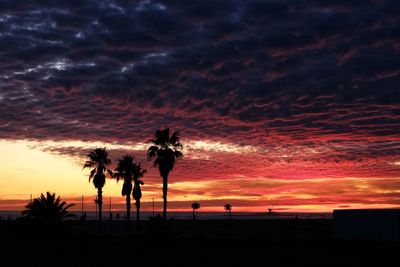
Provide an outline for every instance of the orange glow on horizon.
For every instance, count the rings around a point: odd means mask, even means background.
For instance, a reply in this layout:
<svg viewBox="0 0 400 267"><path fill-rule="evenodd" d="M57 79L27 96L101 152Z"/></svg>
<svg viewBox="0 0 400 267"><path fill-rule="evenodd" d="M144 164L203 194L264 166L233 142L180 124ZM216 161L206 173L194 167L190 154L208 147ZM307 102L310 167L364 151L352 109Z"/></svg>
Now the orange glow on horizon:
<svg viewBox="0 0 400 267"><path fill-rule="evenodd" d="M399 207L400 179L390 177L386 178L380 177L333 177L289 178L272 178L261 174L265 171L261 169L258 176L247 176L241 173L225 178L221 176L196 179L181 173L184 169L179 162L171 175L169 186L169 211L191 211L190 204L195 201L200 202L202 207L199 212L224 212L223 205L230 202L233 206L233 211L242 212L266 212L267 208L272 208L277 211L294 212L330 212L334 209L341 208L386 208ZM22 210L24 205L28 202L31 194L34 198L43 192L49 191L57 193L65 200L76 205L72 210L80 211L80 198L84 194L86 210L95 210L93 202L96 191L93 185L87 181L88 170L82 170L81 163L84 159L49 152L48 148L52 146L76 147L86 152L90 145L100 146L104 145L118 150L129 148L136 153L145 153L143 144L105 144L97 142L59 142L47 141L43 143L35 141L22 141L10 142L2 140L0 144L0 150L8 153L0 153L0 165L3 171L0 180L0 210ZM203 161L195 156L199 154L207 156L212 160L215 152L219 155L243 155L255 153L256 148L248 146L242 147L219 142L203 141L189 142L188 148L190 157L183 159L187 161ZM144 179L142 206L142 211L151 211L153 196L155 200L156 210L161 210L162 204L161 180L157 169L153 168L151 162L144 162L148 171ZM124 210L124 198L120 196L120 192L122 184L108 179L103 191L104 197L104 210L108 209L108 197L112 197L113 210ZM214 171L218 175L218 168Z"/></svg>

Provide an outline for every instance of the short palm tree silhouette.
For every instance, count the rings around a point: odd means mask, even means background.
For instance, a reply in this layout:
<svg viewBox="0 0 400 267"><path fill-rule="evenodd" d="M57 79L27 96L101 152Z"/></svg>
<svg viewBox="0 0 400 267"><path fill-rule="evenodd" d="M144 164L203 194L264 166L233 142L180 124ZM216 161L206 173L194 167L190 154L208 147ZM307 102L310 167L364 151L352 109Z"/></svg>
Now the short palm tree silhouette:
<svg viewBox="0 0 400 267"><path fill-rule="evenodd" d="M200 209L200 204L198 202L194 202L194 204L193 202L191 206L193 213L193 220L197 219L196 218L195 210L196 211L198 209Z"/></svg>
<svg viewBox="0 0 400 267"><path fill-rule="evenodd" d="M133 161L134 157L130 155L125 155L119 160L116 168L112 176L112 177L117 179L117 183L120 179L123 179L123 185L121 195L126 197L126 219L129 224L130 220L131 200L132 187L132 185L135 169L136 171L136 166L134 162Z"/></svg>
<svg viewBox="0 0 400 267"><path fill-rule="evenodd" d="M111 160L108 157L108 153L105 148L97 148L94 150L89 152L87 155L88 160L84 164L83 168L89 168L91 169L89 177L89 183L92 179L98 194L97 199L99 226L102 222L102 188L104 187L106 180L106 174L112 175L112 171L107 168L107 165L111 164Z"/></svg>
<svg viewBox="0 0 400 267"><path fill-rule="evenodd" d="M154 139L150 140L153 145L148 148L147 152L147 156L149 160L155 158L154 165L159 167L159 173L162 178L163 182L163 220L166 220L167 212L167 201L168 181L168 177L170 172L173 168L176 161L184 156L180 150L183 148L180 142L180 137L179 132L175 132L170 136L169 128L167 128L163 130L157 130L154 136Z"/></svg>
<svg viewBox="0 0 400 267"><path fill-rule="evenodd" d="M224 209L229 212L229 220L231 220L231 215L232 205L228 203L224 205Z"/></svg>
<svg viewBox="0 0 400 267"><path fill-rule="evenodd" d="M25 210L21 213L26 217L37 220L52 223L59 222L69 217L73 217L74 215L69 213L67 210L75 204L71 204L67 205L67 203L61 200L59 195L57 198L55 193L47 192L46 197L43 193L37 198L36 198L31 202L25 206Z"/></svg>
<svg viewBox="0 0 400 267"><path fill-rule="evenodd" d="M135 168L133 173L134 185L132 195L136 202L135 203L136 208L137 210L137 214L136 219L138 224L140 221L140 210L141 202L140 202L142 195L141 189L141 185L144 185L144 182L139 178L142 178L146 172L146 170L142 168L140 163L136 164L135 163Z"/></svg>

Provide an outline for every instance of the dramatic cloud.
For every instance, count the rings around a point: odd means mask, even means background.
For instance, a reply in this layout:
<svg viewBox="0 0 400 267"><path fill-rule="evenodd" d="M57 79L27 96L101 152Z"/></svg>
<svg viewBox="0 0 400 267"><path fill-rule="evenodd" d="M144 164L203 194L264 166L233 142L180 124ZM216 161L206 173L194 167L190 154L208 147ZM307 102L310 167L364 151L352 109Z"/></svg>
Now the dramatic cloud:
<svg viewBox="0 0 400 267"><path fill-rule="evenodd" d="M208 182L240 179L239 186L255 180L284 179L288 180L358 178L386 181L400 177L400 44L400 3L396 1L340 1L336 0L290 1L187 1L170 0L157 2L148 0L138 1L31 1L25 3L3 0L0 6L0 140L29 140L31 146L80 159L92 146L105 145L111 149L114 159L122 153L131 152L144 162L146 145L155 130L167 126L181 131L186 154L186 159L178 164L173 176L176 182ZM217 199L225 193L219 191L206 199ZM148 175L155 181L157 175L155 171ZM325 180L320 184L331 188ZM253 187L269 187L267 183Z"/></svg>

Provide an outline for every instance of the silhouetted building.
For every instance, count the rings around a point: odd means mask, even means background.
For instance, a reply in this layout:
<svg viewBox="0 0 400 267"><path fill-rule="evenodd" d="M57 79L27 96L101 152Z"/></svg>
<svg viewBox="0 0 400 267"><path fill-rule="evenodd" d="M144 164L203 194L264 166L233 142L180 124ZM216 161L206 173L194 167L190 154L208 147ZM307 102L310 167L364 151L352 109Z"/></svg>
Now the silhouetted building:
<svg viewBox="0 0 400 267"><path fill-rule="evenodd" d="M400 241L400 209L366 209L364 210L361 209L357 210L334 210L333 214L334 234L335 238L340 239L354 239L377 240Z"/></svg>

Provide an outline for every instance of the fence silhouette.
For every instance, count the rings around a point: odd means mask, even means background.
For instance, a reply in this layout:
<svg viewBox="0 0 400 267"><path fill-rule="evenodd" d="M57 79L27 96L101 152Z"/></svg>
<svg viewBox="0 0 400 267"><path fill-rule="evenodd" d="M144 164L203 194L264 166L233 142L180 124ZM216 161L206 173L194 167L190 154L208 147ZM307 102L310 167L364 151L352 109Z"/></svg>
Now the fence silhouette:
<svg viewBox="0 0 400 267"><path fill-rule="evenodd" d="M13 220L21 216L21 212L25 209L25 206L37 196L30 194L0 194L0 220ZM75 204L68 210L75 215L78 219L86 213L87 219L97 219L97 203L96 205L97 195L82 195L78 197L61 198L69 204ZM125 214L126 209L125 198L120 196L111 196L103 195L103 219L107 219L110 215L113 219L122 219ZM162 209L162 202L160 201L154 202L154 198L152 202L142 202L141 205L142 210L147 213L160 212ZM135 210L134 201L133 199L131 211L133 215Z"/></svg>
<svg viewBox="0 0 400 267"><path fill-rule="evenodd" d="M19 217L21 217L21 213L30 201L37 196L30 194L0 194L0 220L14 220ZM236 212L232 211L232 219L332 219L332 213L314 213L292 212L272 212ZM87 220L97 220L97 206L95 201L97 197L96 195L81 195L81 196L65 198L61 196L62 200L75 205L68 210L75 215L75 219L80 219L84 214ZM125 198L120 196L111 196L103 195L103 219L123 220L126 213L126 209ZM142 217L145 219L150 216L162 213L162 200L154 201L154 197L151 201L142 201L141 205ZM204 212L201 210L197 211L198 219L225 219L227 215L221 206L221 212ZM192 211L189 205L187 211L179 212L170 211L169 216L178 219L192 219ZM136 207L133 200L132 202L131 215L134 220Z"/></svg>

